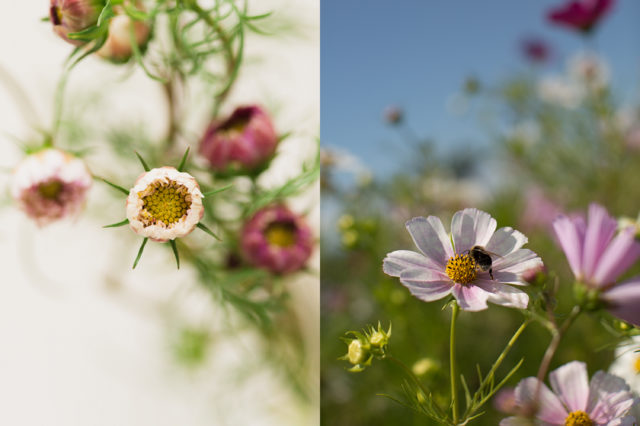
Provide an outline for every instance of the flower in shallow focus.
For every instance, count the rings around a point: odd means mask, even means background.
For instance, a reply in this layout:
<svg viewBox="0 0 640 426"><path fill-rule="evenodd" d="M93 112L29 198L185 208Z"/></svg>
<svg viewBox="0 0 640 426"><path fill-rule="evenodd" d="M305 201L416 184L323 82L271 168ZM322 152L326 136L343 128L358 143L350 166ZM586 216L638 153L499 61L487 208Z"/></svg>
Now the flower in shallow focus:
<svg viewBox="0 0 640 426"><path fill-rule="evenodd" d="M105 0L51 0L50 7L50 19L53 25L54 31L67 42L77 45L83 44L83 41L73 40L68 37L69 33L79 32L95 25L101 12L105 5Z"/></svg>
<svg viewBox="0 0 640 426"><path fill-rule="evenodd" d="M400 278L401 283L407 287L414 296L424 301L434 301L452 294L461 308L468 311L486 310L488 301L500 305L523 309L527 307L529 298L526 293L507 284L526 285L521 274L543 263L533 251L521 248L527 241L527 237L508 226L496 230L496 221L487 213L471 208L456 212L451 223L452 239L446 232L439 218L434 216L414 218L405 224L408 230L421 253L403 250L395 251L388 254L383 263L383 271L389 275ZM481 246L491 253L492 258L493 280L489 270L481 270L468 251L475 246Z"/></svg>
<svg viewBox="0 0 640 426"><path fill-rule="evenodd" d="M301 217L282 205L275 205L266 207L258 211L244 226L241 239L241 245L244 256L253 265L267 269L275 273L283 274L292 272L300 269L304 266L311 255L313 248L313 236L310 228Z"/></svg>
<svg viewBox="0 0 640 426"><path fill-rule="evenodd" d="M133 50L131 42L131 33L133 24L134 38L139 49L143 51L151 35L151 27L149 23L142 21L134 21L121 10L116 8L119 13L109 21L109 32L108 37L105 43L96 53L98 56L116 63L121 63L126 62L133 56Z"/></svg>
<svg viewBox="0 0 640 426"><path fill-rule="evenodd" d="M219 172L232 174L243 173L253 173L260 172L269 162L275 153L279 140L270 118L263 109L257 106L247 106L237 108L230 117L221 122L214 122L210 124L200 144L200 152L209 162L212 169Z"/></svg>
<svg viewBox="0 0 640 426"><path fill-rule="evenodd" d="M610 77L610 71L606 62L597 55L591 52L579 52L570 58L567 64L567 68L569 76L580 85L592 90L602 90L608 86Z"/></svg>
<svg viewBox="0 0 640 426"><path fill-rule="evenodd" d="M552 23L585 33L589 33L609 11L615 2L614 0L571 0L561 6L552 9L548 12L547 17Z"/></svg>
<svg viewBox="0 0 640 426"><path fill-rule="evenodd" d="M56 149L46 149L28 156L18 165L14 171L11 184L11 194L21 209L40 226L44 225L63 218L74 216L79 212L84 204L88 190L92 183L92 177L83 161L63 151Z"/></svg>
<svg viewBox="0 0 640 426"><path fill-rule="evenodd" d="M533 63L541 64L547 62L549 59L551 54L551 50L548 44L544 40L536 38L530 38L523 40L521 45L522 51L526 59Z"/></svg>
<svg viewBox="0 0 640 426"><path fill-rule="evenodd" d="M574 361L560 367L549 374L549 378L553 392L536 378L532 377L526 378L519 382L515 392L516 400L518 407L537 407L535 414L536 424L540 425L579 426L596 426L605 425L612 426L635 425L635 419L628 414L634 402L634 397L628 386L623 379L601 371L596 372L589 383L586 366L583 362ZM528 420L516 417L511 417L501 421L499 426L519 426L525 424Z"/></svg>
<svg viewBox="0 0 640 426"><path fill-rule="evenodd" d="M564 76L559 76L554 75L546 76L539 80L537 87L537 93L542 101L569 109L575 109L581 104L585 96L584 88L575 81Z"/></svg>
<svg viewBox="0 0 640 426"><path fill-rule="evenodd" d="M180 172L174 168L166 166L152 169L139 177L130 191L126 203L126 213L131 229L138 234L158 242L164 242L188 235L198 224L204 213L204 208L202 202L203 195L196 180L188 173Z"/></svg>
<svg viewBox="0 0 640 426"><path fill-rule="evenodd" d="M640 336L634 336L631 341L624 344L618 347L615 352L615 360L609 369L610 373L623 378L630 386L631 390L637 394L640 393Z"/></svg>

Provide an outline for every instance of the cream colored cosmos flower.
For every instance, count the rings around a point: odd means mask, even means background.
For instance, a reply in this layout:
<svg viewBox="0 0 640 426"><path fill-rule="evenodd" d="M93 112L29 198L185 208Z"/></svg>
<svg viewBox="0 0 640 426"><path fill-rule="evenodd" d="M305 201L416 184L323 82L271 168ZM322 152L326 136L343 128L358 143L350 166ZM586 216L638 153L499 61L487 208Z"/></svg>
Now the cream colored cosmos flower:
<svg viewBox="0 0 640 426"><path fill-rule="evenodd" d="M185 236L192 232L203 216L204 208L202 203L203 195L196 180L190 174L179 171L173 167L153 168L140 176L129 193L126 203L126 215L132 230L142 236L158 242L164 242Z"/></svg>

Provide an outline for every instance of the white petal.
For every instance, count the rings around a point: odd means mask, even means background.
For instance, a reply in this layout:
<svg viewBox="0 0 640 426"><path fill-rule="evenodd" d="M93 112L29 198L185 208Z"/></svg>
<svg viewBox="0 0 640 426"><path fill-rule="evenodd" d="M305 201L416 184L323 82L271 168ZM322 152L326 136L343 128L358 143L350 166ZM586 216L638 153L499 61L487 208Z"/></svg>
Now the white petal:
<svg viewBox="0 0 640 426"><path fill-rule="evenodd" d="M549 380L554 391L561 399L565 404L570 412L577 411L586 411L589 394L589 385L586 364L582 362L574 361L560 367L549 374Z"/></svg>
<svg viewBox="0 0 640 426"><path fill-rule="evenodd" d="M497 230L493 235L485 247L489 251L503 257L521 248L528 240L526 236L510 227L504 227Z"/></svg>
<svg viewBox="0 0 640 426"><path fill-rule="evenodd" d="M516 399L518 406L525 407L537 400L539 403L539 409L536 416L539 419L554 425L563 425L568 413L556 395L550 391L548 387L537 379L533 377L522 379L516 388Z"/></svg>
<svg viewBox="0 0 640 426"><path fill-rule="evenodd" d="M472 312L487 309L487 302L489 294L481 288L474 285L462 285L456 283L453 288L453 294L457 301L457 302L461 309Z"/></svg>
<svg viewBox="0 0 640 426"><path fill-rule="evenodd" d="M412 269L421 267L435 269L439 266L435 262L426 257L421 254L411 251L403 250L399 250L387 254L387 255L383 261L383 271L390 276L399 277L402 272L406 269Z"/></svg>
<svg viewBox="0 0 640 426"><path fill-rule="evenodd" d="M520 309L524 309L528 306L529 296L523 291L508 285L493 281L483 280L478 279L474 283L489 293L488 301L502 306Z"/></svg>
<svg viewBox="0 0 640 426"><path fill-rule="evenodd" d="M415 297L425 301L432 301L440 299L451 293L452 287L451 281L443 274L437 271L421 268L409 269L403 271L400 277L401 283L406 286ZM443 276L448 279L443 279Z"/></svg>
<svg viewBox="0 0 640 426"><path fill-rule="evenodd" d="M475 245L486 246L491 238L496 228L496 221L487 213L473 208L469 208L455 213L452 219L451 229L456 253L462 253L468 250Z"/></svg>
<svg viewBox="0 0 640 426"><path fill-rule="evenodd" d="M450 240L439 218L430 215L428 218L420 217L413 218L406 223L406 227L416 245L424 255L436 262L444 267L449 259L454 256L453 250Z"/></svg>
<svg viewBox="0 0 640 426"><path fill-rule="evenodd" d="M634 398L628 386L624 380L616 376L601 371L597 371L592 378L589 390L589 398L587 411L594 421L601 423L605 423L615 419L624 417L629 411L634 403Z"/></svg>

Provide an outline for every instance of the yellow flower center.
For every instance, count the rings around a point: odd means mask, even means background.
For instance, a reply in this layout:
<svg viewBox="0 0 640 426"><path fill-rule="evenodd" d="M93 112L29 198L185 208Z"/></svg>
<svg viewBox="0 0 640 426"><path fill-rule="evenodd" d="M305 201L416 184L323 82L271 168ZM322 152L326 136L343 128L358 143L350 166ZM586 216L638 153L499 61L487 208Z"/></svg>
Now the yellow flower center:
<svg viewBox="0 0 640 426"><path fill-rule="evenodd" d="M176 223L186 215L191 203L191 196L185 186L174 182L168 182L158 181L153 183L143 192L138 195L142 196L143 208L140 214L142 222L148 226L160 222L169 225Z"/></svg>
<svg viewBox="0 0 640 426"><path fill-rule="evenodd" d="M636 374L640 374L640 355L637 355L634 362L633 367Z"/></svg>
<svg viewBox="0 0 640 426"><path fill-rule="evenodd" d="M574 411L569 414L565 420L565 426L593 426L594 424L587 414L583 411Z"/></svg>
<svg viewBox="0 0 640 426"><path fill-rule="evenodd" d="M446 273L451 280L457 283L465 285L474 281L477 276L477 266L475 261L467 254L459 254L454 257L450 258L446 266Z"/></svg>
<svg viewBox="0 0 640 426"><path fill-rule="evenodd" d="M38 191L42 197L52 200L56 200L58 196L62 190L62 182L53 180L49 182L43 183L38 186Z"/></svg>
<svg viewBox="0 0 640 426"><path fill-rule="evenodd" d="M268 242L272 245L280 247L288 247L294 245L296 240L295 235L295 226L291 223L273 223L267 227L265 232L265 236Z"/></svg>

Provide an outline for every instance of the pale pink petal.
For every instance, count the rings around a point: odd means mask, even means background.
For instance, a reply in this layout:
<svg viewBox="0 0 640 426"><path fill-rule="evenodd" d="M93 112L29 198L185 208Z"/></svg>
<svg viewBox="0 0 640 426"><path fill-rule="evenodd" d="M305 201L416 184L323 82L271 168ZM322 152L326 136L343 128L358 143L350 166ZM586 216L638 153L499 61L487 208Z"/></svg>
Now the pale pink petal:
<svg viewBox="0 0 640 426"><path fill-rule="evenodd" d="M538 267L542 265L542 262L536 253L528 249L520 249L503 257L501 257L493 261L493 267L494 273L499 271L510 272L520 274L525 272L532 268Z"/></svg>
<svg viewBox="0 0 640 426"><path fill-rule="evenodd" d="M519 417L509 417L509 418L502 419L498 426L539 426L532 420L527 418Z"/></svg>
<svg viewBox="0 0 640 426"><path fill-rule="evenodd" d="M640 277L634 277L606 291L602 294L602 299L608 303L608 309L611 314L619 318L636 326L640 327Z"/></svg>
<svg viewBox="0 0 640 426"><path fill-rule="evenodd" d="M526 309L530 297L523 291L508 285L493 281L478 279L473 283L489 293L488 301L502 306L522 309Z"/></svg>
<svg viewBox="0 0 640 426"><path fill-rule="evenodd" d="M589 399L587 408L587 412L592 419L599 424L606 424L615 419L624 417L629 411L634 403L634 397L625 381L621 378L599 370L592 378L589 390Z"/></svg>
<svg viewBox="0 0 640 426"><path fill-rule="evenodd" d="M625 416L624 418L616 419L611 421L606 425L609 426L637 426L637 424L636 420L634 416Z"/></svg>
<svg viewBox="0 0 640 426"><path fill-rule="evenodd" d="M411 269L419 267L433 269L437 269L439 265L430 259L416 252L404 250L399 250L387 254L383 262L383 271L390 276L399 277L402 272L406 269Z"/></svg>
<svg viewBox="0 0 640 426"><path fill-rule="evenodd" d="M528 240L526 236L510 227L504 227L497 230L490 239L485 247L488 251L503 257L521 248Z"/></svg>
<svg viewBox="0 0 640 426"><path fill-rule="evenodd" d="M496 229L496 221L488 213L472 208L468 208L461 211L456 212L452 219L451 229L456 253L462 253L468 250L475 245L486 246Z"/></svg>
<svg viewBox="0 0 640 426"><path fill-rule="evenodd" d="M560 367L549 374L549 379L553 390L565 404L570 412L577 411L585 411L586 409L589 396L589 384L586 366L584 362L573 361Z"/></svg>
<svg viewBox="0 0 640 426"><path fill-rule="evenodd" d="M575 221L565 216L561 216L553 222L553 227L559 242L566 256L574 276L579 279L582 278L582 265L583 239L579 227Z"/></svg>
<svg viewBox="0 0 640 426"><path fill-rule="evenodd" d="M461 309L468 311L478 311L487 309L487 301L490 294L479 287L472 285L467 286L456 283L453 288L452 292L458 303Z"/></svg>
<svg viewBox="0 0 640 426"><path fill-rule="evenodd" d="M408 269L403 271L400 277L400 282L410 290L411 294L420 299L427 302L431 301L438 300L450 294L452 289L452 284L446 275L434 270L415 268L417 269ZM443 279L443 274L445 279Z"/></svg>
<svg viewBox="0 0 640 426"><path fill-rule="evenodd" d="M589 206L587 227L584 240L582 259L582 269L586 277L592 276L604 251L611 240L617 228L617 221L609 215L604 207L596 204L592 204Z"/></svg>
<svg viewBox="0 0 640 426"><path fill-rule="evenodd" d="M519 406L523 407L530 406L534 401L539 401L539 409L537 413L537 418L554 425L564 425L568 413L556 395L550 391L548 387L537 379L533 377L522 379L516 388L516 400Z"/></svg>
<svg viewBox="0 0 640 426"><path fill-rule="evenodd" d="M593 276L593 283L599 286L604 286L611 284L635 262L640 256L640 244L635 239L635 232L633 228L628 228L621 231L613 240L602 255Z"/></svg>
<svg viewBox="0 0 640 426"><path fill-rule="evenodd" d="M406 222L406 227L416 245L424 255L431 259L444 267L449 259L454 256L453 250L450 239L443 226L439 218L430 215L428 218L420 217L414 218Z"/></svg>

